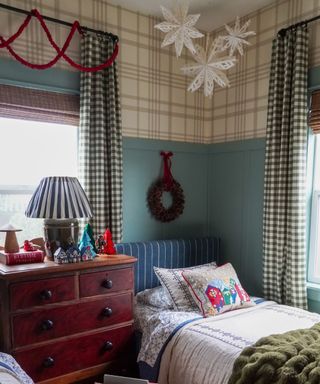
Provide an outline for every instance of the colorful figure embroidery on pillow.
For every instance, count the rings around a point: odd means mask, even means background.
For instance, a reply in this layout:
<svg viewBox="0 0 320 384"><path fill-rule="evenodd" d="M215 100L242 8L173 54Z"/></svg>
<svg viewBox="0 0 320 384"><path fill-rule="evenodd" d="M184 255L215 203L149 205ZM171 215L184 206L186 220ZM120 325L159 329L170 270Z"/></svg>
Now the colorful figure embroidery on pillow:
<svg viewBox="0 0 320 384"><path fill-rule="evenodd" d="M231 284L234 288L239 296L239 297L241 304L245 302L251 301L249 296L242 287L239 281L238 282L231 278L230 281Z"/></svg>
<svg viewBox="0 0 320 384"><path fill-rule="evenodd" d="M207 287L205 292L212 305L215 310L219 313L224 306L227 305L235 304L238 296L240 304L250 301L250 297L244 290L239 282L232 278L231 277L227 286L226 282L220 279L215 279L209 283Z"/></svg>
<svg viewBox="0 0 320 384"><path fill-rule="evenodd" d="M236 285L232 284L232 280L235 281L232 279L230 279L231 288L230 289L231 296L232 300L232 304L235 304L236 302L237 292L235 288L235 286Z"/></svg>
<svg viewBox="0 0 320 384"><path fill-rule="evenodd" d="M211 303L214 309L218 312L222 309L225 303L223 296L219 288L214 287L209 284L205 292Z"/></svg>
<svg viewBox="0 0 320 384"><path fill-rule="evenodd" d="M230 289L225 288L222 292L225 302L226 305L230 305L231 303L231 296Z"/></svg>

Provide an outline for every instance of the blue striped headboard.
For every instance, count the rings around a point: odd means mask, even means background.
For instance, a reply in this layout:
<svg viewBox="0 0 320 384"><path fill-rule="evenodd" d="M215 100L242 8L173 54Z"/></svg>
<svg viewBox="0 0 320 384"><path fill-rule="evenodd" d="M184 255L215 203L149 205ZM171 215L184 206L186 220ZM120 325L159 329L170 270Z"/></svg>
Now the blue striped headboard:
<svg viewBox="0 0 320 384"><path fill-rule="evenodd" d="M116 246L117 253L135 256L138 260L135 266L135 293L159 285L159 282L153 270L154 266L166 268L179 268L202 264L213 261L219 262L220 246L220 239L211 237L183 240L185 239L174 240L165 240L141 242L118 243Z"/></svg>

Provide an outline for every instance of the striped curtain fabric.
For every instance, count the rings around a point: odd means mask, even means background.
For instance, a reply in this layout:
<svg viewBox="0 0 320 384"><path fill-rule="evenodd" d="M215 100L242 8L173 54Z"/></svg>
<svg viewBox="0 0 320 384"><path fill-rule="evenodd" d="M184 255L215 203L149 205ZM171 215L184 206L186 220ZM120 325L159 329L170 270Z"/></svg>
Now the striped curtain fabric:
<svg viewBox="0 0 320 384"><path fill-rule="evenodd" d="M264 294L266 298L285 304L303 308L307 308L306 283L306 240L305 236L306 224L306 203L305 188L307 141L307 115L308 111L307 98L308 48L308 30L306 26L301 26L276 38L273 42L269 91L267 125L265 169L263 238Z"/></svg>
<svg viewBox="0 0 320 384"><path fill-rule="evenodd" d="M115 242L121 241L122 235L122 137L121 116L117 66L116 61L112 66L97 72L82 72L80 86L80 117L79 140L79 177L90 202L93 212L92 224L95 234L103 233L107 227L111 230ZM93 67L102 63L113 53L113 43L107 36L86 34L81 40L81 65Z"/></svg>

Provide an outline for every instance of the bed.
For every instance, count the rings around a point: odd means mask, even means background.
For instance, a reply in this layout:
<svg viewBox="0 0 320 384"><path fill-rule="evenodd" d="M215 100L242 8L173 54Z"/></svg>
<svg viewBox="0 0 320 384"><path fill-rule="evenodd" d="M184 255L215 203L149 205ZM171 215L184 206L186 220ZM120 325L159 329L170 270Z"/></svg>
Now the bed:
<svg viewBox="0 0 320 384"><path fill-rule="evenodd" d="M203 238L190 240L165 240L153 242L118 244L118 251L135 256L138 260L135 273L136 284L135 327L140 338L139 343L138 361L141 377L163 384L228 384L234 362L243 349L253 344L262 337L285 332L296 329L308 328L320 321L320 315L257 298L251 297L255 305L223 313L218 316L204 318L198 310L192 311L176 310L162 298L168 293L159 286L159 281L154 273L153 267L170 268L185 268L195 265L209 263L215 261L219 262L220 252L220 241L216 238Z"/></svg>
<svg viewBox="0 0 320 384"><path fill-rule="evenodd" d="M32 379L24 372L20 366L13 357L5 353L0 352L0 384L33 384Z"/></svg>

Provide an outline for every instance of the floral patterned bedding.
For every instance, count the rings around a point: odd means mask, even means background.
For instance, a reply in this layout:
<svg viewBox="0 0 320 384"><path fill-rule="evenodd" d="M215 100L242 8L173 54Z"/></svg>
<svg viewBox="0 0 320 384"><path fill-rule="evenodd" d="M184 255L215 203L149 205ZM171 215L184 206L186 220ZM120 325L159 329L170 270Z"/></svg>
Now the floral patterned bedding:
<svg viewBox="0 0 320 384"><path fill-rule="evenodd" d="M33 381L23 370L13 357L5 353L0 352L0 383L17 384L15 383L24 384L33 384Z"/></svg>

